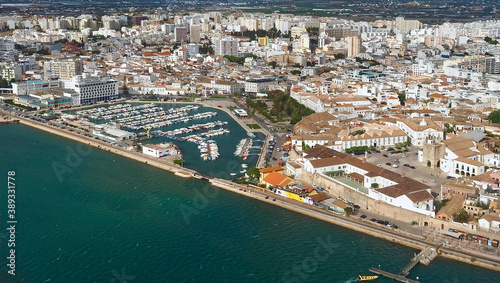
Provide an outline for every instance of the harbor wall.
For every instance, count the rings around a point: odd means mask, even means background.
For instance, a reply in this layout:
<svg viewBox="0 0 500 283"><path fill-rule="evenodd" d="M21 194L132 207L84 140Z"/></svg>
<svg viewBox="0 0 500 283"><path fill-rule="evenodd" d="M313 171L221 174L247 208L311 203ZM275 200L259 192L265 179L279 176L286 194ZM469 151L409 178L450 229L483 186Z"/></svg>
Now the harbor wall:
<svg viewBox="0 0 500 283"><path fill-rule="evenodd" d="M343 185L333 181L329 178L321 174L312 174L303 170L302 177L306 182L322 187L329 193L335 196L339 196L354 203L362 208L389 218L407 223L411 223L412 221L416 221L423 226L428 226L430 222L433 218L422 214L391 205L382 201L375 200L359 192L353 190Z"/></svg>

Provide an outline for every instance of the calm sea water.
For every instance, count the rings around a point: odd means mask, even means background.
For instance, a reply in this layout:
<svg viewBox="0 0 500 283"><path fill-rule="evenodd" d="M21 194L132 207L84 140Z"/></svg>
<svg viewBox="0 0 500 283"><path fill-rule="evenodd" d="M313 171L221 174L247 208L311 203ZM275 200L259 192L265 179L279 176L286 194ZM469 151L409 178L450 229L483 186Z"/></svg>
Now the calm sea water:
<svg viewBox="0 0 500 283"><path fill-rule="evenodd" d="M202 180L179 178L168 172L103 151L22 125L1 125L0 130L0 265L0 282L284 282L355 282L358 274L369 274L368 268L381 266L385 270L396 272L406 264L416 250L330 224L290 211L212 187ZM445 259L438 258L428 267L416 266L409 278L419 277L421 282L499 282L500 273ZM11 170L16 171L16 276L7 273L8 237L6 218L7 198L6 194L7 174ZM217 168L211 164L213 171L225 171L224 165ZM394 282L380 277L376 282Z"/></svg>

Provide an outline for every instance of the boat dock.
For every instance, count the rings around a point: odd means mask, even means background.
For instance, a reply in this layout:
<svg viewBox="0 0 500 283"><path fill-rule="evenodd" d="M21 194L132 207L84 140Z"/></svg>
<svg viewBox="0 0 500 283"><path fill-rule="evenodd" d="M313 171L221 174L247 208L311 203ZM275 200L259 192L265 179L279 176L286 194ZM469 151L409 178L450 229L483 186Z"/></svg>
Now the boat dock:
<svg viewBox="0 0 500 283"><path fill-rule="evenodd" d="M369 271L386 277L400 282L415 283L419 283L419 281L414 280L406 278L405 276L395 274L388 272L375 268L370 268Z"/></svg>
<svg viewBox="0 0 500 283"><path fill-rule="evenodd" d="M423 263L421 264L427 265L431 263L433 259L437 257L437 251L441 245L437 245L433 247L428 246L417 255L415 255L407 265L403 268L399 274L392 273L379 269L371 267L369 271L392 279L401 282L418 283L418 281L407 278L411 270L419 263Z"/></svg>
<svg viewBox="0 0 500 283"><path fill-rule="evenodd" d="M237 146L237 148L233 155L241 157L245 160L247 158L248 158L249 153L249 149L252 147L253 143L250 137L245 139L241 140Z"/></svg>

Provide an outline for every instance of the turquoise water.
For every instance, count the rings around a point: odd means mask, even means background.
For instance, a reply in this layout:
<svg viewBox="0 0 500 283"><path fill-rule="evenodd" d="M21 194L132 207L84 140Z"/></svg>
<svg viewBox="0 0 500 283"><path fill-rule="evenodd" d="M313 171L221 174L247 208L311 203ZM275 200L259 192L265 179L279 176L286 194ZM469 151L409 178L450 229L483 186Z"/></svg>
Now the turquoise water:
<svg viewBox="0 0 500 283"><path fill-rule="evenodd" d="M396 272L406 264L416 250L346 229L277 207L209 186L202 180L179 178L168 172L100 150L83 146L78 143L22 125L1 125L0 130L0 174L1 178L0 209L0 282L217 282L355 282L358 274L369 274L368 268L381 266L385 270ZM450 260L438 258L428 266L416 266L409 278L419 277L422 282L498 282L499 273ZM7 172L11 169L16 171L16 276L7 275L6 190ZM380 277L376 282L395 282ZM214 169L223 172L224 167Z"/></svg>

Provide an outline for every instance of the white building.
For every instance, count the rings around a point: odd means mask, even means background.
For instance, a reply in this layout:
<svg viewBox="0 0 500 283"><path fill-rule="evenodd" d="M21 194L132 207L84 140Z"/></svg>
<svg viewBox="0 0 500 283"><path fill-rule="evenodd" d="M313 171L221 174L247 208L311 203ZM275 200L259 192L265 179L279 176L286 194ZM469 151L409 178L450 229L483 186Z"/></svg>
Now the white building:
<svg viewBox="0 0 500 283"><path fill-rule="evenodd" d="M91 104L97 102L103 101L107 101L118 98L119 91L118 88L118 81L111 77L89 77L85 78L81 76L76 76L69 80L65 81L61 81L64 88L72 89L76 91L78 95L77 99L78 103L77 105L84 104Z"/></svg>
<svg viewBox="0 0 500 283"><path fill-rule="evenodd" d="M95 125L93 131L93 135L97 137L116 142L119 142L125 140L135 139L138 136L134 133L130 132L118 129L118 128L112 125L106 124L103 124L99 125Z"/></svg>
<svg viewBox="0 0 500 283"><path fill-rule="evenodd" d="M83 71L83 62L80 60L62 60L60 61L46 61L44 64L44 73L45 79L56 78L65 79L69 79L76 75L81 75Z"/></svg>
<svg viewBox="0 0 500 283"><path fill-rule="evenodd" d="M440 158L440 168L449 175L458 176L474 176L482 174L485 172L484 166L496 166L499 161L495 158L495 154L489 150L477 144L475 140L462 137L456 137L454 138L442 141L446 146L444 157Z"/></svg>
<svg viewBox="0 0 500 283"><path fill-rule="evenodd" d="M18 95L22 95L33 94L45 91L47 91L53 88L57 88L60 87L60 81L28 81L30 82L20 83L12 83L13 93Z"/></svg>
<svg viewBox="0 0 500 283"><path fill-rule="evenodd" d="M220 39L216 39L215 42L215 50L214 48L215 55L219 55L223 56L227 55L232 56L238 56L238 47L239 43L237 39L230 37L225 37L227 38Z"/></svg>
<svg viewBox="0 0 500 283"><path fill-rule="evenodd" d="M247 80L245 83L245 92L257 93L263 90L267 90L270 85L274 85L277 82L273 79L261 78L257 78L259 79L255 79Z"/></svg>
<svg viewBox="0 0 500 283"><path fill-rule="evenodd" d="M440 141L443 140L443 130L434 122L430 119L407 118L409 119L400 120L396 122L396 126L402 130L403 132L407 134L409 138L409 142L413 145L422 146L426 138L431 138L436 141Z"/></svg>
<svg viewBox="0 0 500 283"><path fill-rule="evenodd" d="M370 198L404 209L434 217L435 213L433 207L433 197L429 186L412 179L367 162L363 162L355 157L318 145L306 152L306 156L301 162L303 165L302 175L306 172L310 174L320 174L328 178L333 182L346 187L363 194ZM337 172L337 177L332 177L328 172ZM349 185L356 182L355 186Z"/></svg>
<svg viewBox="0 0 500 283"><path fill-rule="evenodd" d="M160 144L153 144L143 145L142 147L143 153L157 158L165 156L174 155L176 155L180 153L180 152L176 145L172 143L162 143Z"/></svg>

